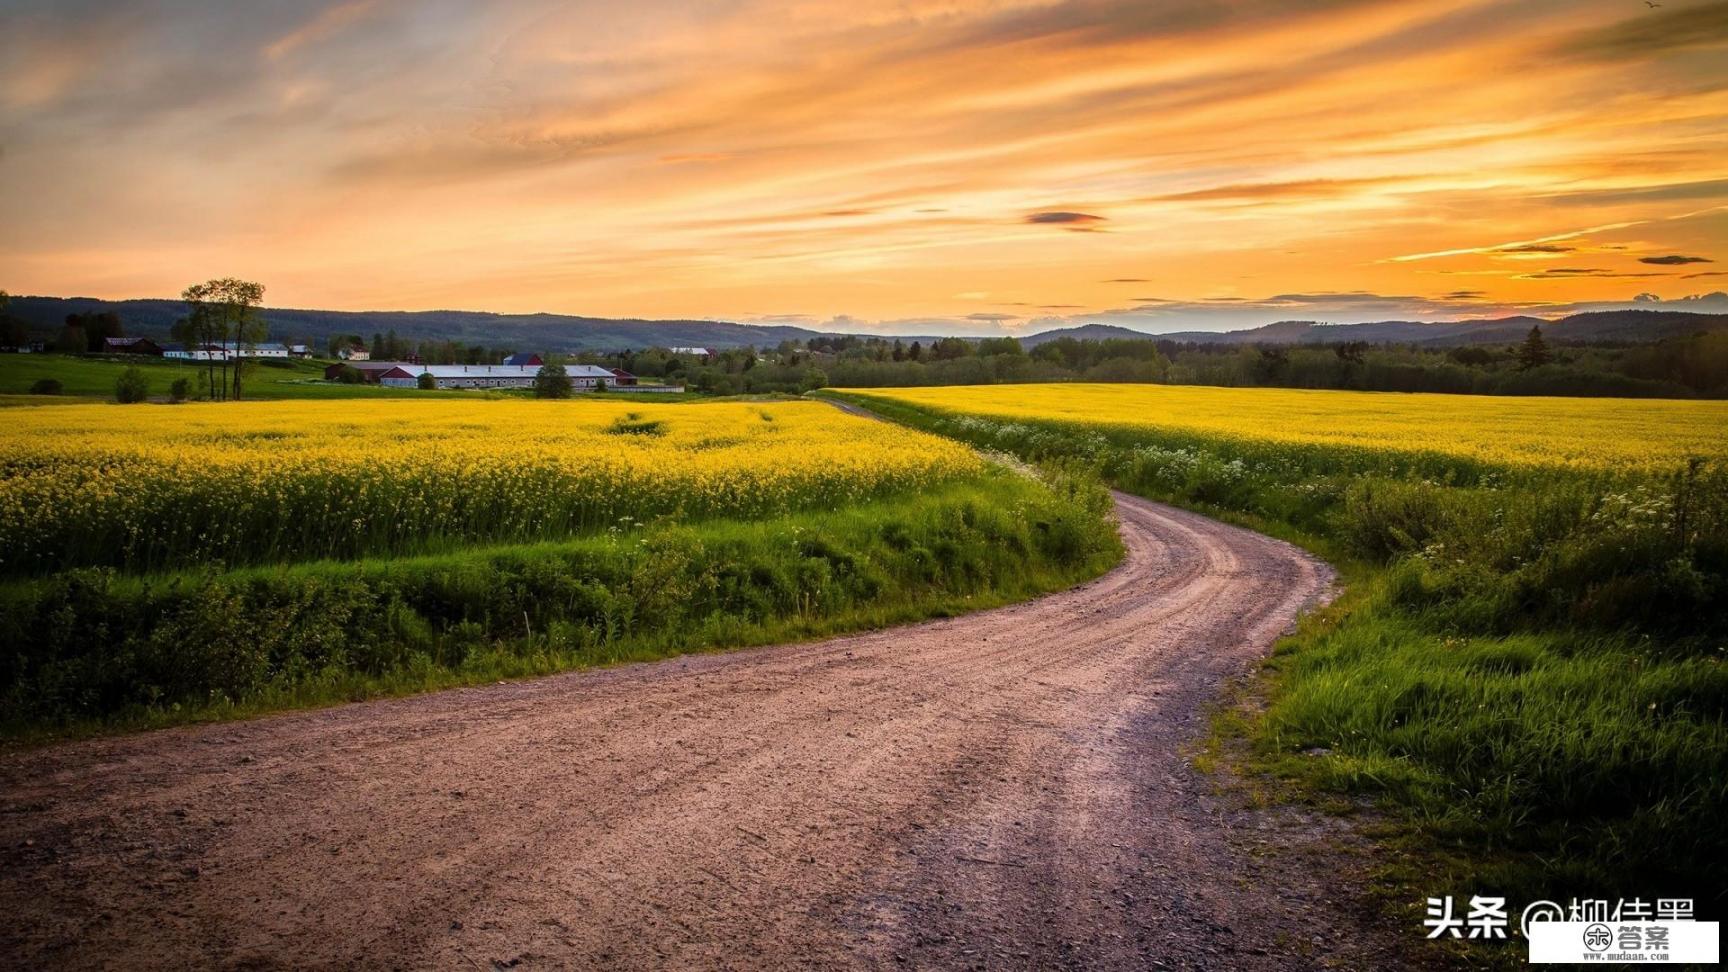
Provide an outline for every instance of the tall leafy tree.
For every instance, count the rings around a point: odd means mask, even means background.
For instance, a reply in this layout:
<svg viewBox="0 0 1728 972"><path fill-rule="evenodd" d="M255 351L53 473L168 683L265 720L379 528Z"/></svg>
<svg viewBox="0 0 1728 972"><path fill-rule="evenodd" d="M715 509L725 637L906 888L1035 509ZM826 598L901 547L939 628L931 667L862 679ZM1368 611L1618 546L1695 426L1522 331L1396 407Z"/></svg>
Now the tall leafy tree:
<svg viewBox="0 0 1728 972"><path fill-rule="evenodd" d="M10 302L10 295L5 291L0 289L0 346L15 347L23 347L29 343L29 329L23 321L12 316L6 309Z"/></svg>
<svg viewBox="0 0 1728 972"><path fill-rule="evenodd" d="M79 315L68 315L65 321L65 325L55 346L56 350L68 354L78 354L88 350L88 339Z"/></svg>
<svg viewBox="0 0 1728 972"><path fill-rule="evenodd" d="M66 315L65 322L68 332L75 330L82 334L85 340L85 347L81 349L94 353L104 352L107 348L105 339L123 337L123 327L118 314L110 311L106 312L75 313Z"/></svg>
<svg viewBox="0 0 1728 972"><path fill-rule="evenodd" d="M208 343L225 349L231 344L233 353L222 355L219 362L212 360L212 397L241 399L245 360L244 354L267 335L267 325L260 311L265 287L261 284L234 278L218 278L187 288L182 296L188 305L189 330L200 335L199 343ZM215 367L219 365L219 382Z"/></svg>

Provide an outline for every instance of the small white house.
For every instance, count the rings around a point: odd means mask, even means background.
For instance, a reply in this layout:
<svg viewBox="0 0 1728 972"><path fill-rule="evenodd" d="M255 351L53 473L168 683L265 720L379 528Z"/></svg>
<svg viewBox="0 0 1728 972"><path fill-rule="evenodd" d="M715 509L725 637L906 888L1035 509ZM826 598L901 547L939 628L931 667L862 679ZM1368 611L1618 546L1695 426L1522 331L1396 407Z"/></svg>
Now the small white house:
<svg viewBox="0 0 1728 972"><path fill-rule="evenodd" d="M366 361L370 359L370 354L368 349L362 346L351 346L337 350L337 357L346 361Z"/></svg>

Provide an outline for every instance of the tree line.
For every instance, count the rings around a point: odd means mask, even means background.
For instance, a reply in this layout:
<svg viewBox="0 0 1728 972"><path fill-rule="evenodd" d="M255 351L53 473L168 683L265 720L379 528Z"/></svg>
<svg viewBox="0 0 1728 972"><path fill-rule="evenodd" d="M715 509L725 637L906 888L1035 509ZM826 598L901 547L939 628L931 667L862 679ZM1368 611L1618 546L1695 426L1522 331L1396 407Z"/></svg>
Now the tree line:
<svg viewBox="0 0 1728 972"><path fill-rule="evenodd" d="M857 335L826 336L765 349L738 348L721 351L706 359L661 350L575 356L577 361L624 369L641 377L680 381L695 390L711 394L797 393L821 386L875 387L1075 381L1161 383L1478 394L1631 397L1728 397L1728 332L1713 332L1639 345L1554 345L1537 326L1519 343L1436 348L1354 342L1319 345L1227 345L1132 339L1085 340L1063 337L1028 348L1012 337L969 340L949 337L930 342Z"/></svg>
<svg viewBox="0 0 1728 972"><path fill-rule="evenodd" d="M517 351L511 347L489 347L483 344L465 344L452 340L412 340L399 337L395 329L384 332L375 332L368 343L360 334L338 334L329 338L325 348L328 358L340 358L347 349L365 349L372 361L417 361L424 364L460 364L473 365L496 364Z"/></svg>

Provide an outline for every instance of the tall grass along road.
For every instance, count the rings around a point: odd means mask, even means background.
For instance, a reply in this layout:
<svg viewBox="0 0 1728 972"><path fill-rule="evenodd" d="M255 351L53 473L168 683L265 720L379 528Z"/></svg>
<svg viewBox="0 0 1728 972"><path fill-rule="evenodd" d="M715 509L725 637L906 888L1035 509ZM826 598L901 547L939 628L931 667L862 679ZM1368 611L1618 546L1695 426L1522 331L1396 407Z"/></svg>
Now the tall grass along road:
<svg viewBox="0 0 1728 972"><path fill-rule="evenodd" d="M765 967L811 964L1142 968L1160 957L1180 965L1287 968L1304 961L1373 964L1362 944L1314 936L1344 921L1325 882L1284 856L1253 854L1188 758L1221 679L1249 668L1333 578L1327 566L1282 542L1133 497L1117 497L1127 558L1105 577L1065 593L980 614L795 646L698 657L226 724L70 743L0 756L1 952L20 965L235 965ZM1319 844L1308 823L1260 821L1250 844Z"/></svg>

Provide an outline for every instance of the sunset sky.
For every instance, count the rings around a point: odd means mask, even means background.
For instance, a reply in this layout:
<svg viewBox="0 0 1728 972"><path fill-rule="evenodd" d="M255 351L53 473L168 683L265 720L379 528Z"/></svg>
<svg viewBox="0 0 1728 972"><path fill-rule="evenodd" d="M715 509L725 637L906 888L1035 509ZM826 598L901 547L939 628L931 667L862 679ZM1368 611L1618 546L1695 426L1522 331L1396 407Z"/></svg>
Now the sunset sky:
<svg viewBox="0 0 1728 972"><path fill-rule="evenodd" d="M808 0L234 3L223 0L0 2L0 287L15 294L170 297L195 280L231 274L265 282L270 305L360 310L442 308L664 318L710 318L903 333L990 333L1103 321L1154 331L1245 326L1276 320L1445 319L1628 304L1728 311L1728 284L1728 3L1721 0L1400 0L1396 2Z"/></svg>

